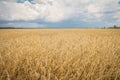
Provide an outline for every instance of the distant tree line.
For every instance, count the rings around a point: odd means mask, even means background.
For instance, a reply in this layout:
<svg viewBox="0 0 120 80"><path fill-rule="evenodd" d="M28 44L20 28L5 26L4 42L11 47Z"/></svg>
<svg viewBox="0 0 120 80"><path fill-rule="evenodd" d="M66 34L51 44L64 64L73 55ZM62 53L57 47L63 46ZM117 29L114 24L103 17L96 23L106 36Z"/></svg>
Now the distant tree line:
<svg viewBox="0 0 120 80"><path fill-rule="evenodd" d="M0 29L15 29L15 27L0 27Z"/></svg>
<svg viewBox="0 0 120 80"><path fill-rule="evenodd" d="M113 28L120 28L120 26L114 25Z"/></svg>
<svg viewBox="0 0 120 80"><path fill-rule="evenodd" d="M108 27L103 27L106 28L116 29L120 29L120 26L115 25Z"/></svg>

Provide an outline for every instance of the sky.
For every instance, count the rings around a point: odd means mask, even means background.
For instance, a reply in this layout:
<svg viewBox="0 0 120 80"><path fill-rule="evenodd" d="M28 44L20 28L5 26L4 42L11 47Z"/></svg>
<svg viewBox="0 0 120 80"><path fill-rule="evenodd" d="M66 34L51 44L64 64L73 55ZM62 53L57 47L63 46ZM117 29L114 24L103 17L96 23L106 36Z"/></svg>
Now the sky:
<svg viewBox="0 0 120 80"><path fill-rule="evenodd" d="M0 27L13 27L20 28L18 27L29 28L87 28L96 28L107 27L115 25L120 25L120 0L0 0Z"/></svg>

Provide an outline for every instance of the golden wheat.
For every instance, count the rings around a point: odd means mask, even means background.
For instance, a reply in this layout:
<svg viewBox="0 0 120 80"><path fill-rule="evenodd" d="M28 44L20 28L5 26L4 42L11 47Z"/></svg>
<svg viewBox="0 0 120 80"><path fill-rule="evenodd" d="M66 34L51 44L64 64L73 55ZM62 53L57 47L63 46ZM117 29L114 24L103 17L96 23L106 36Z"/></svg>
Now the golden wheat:
<svg viewBox="0 0 120 80"><path fill-rule="evenodd" d="M1 29L0 32L0 80L120 80L120 30L114 29L13 29L15 30L9 29Z"/></svg>

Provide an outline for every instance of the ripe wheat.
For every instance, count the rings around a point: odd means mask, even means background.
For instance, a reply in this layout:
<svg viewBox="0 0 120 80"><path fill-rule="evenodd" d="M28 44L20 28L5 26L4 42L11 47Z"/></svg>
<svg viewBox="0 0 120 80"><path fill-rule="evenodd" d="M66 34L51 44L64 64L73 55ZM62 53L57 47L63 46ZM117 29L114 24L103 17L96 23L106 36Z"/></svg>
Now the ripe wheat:
<svg viewBox="0 0 120 80"><path fill-rule="evenodd" d="M0 32L0 80L120 80L120 30L118 29L12 29L5 29L7 30L1 29Z"/></svg>

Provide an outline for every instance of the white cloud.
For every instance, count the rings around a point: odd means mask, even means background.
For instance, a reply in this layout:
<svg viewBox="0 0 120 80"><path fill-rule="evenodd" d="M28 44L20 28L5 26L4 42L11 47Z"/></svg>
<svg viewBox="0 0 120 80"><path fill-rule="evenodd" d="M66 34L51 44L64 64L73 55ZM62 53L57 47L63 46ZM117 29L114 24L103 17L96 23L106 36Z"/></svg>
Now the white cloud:
<svg viewBox="0 0 120 80"><path fill-rule="evenodd" d="M112 18L117 18L118 23L120 20L118 11L114 12L114 10L116 10L120 9L120 5L116 3L120 0L36 0L34 1L38 4L31 4L26 1L26 2L22 4L18 3L16 3L16 0L1 0L0 3L0 19L9 20L31 20L40 19L45 21L54 22L62 21L63 20L73 18L79 18L80 20L87 21L99 21L106 17L107 15L112 14L111 17ZM108 13L111 12L113 13Z"/></svg>
<svg viewBox="0 0 120 80"><path fill-rule="evenodd" d="M68 11L66 10L67 11L63 10L66 8L61 7L60 3L59 5L58 2L54 1L52 4L46 3L44 0L43 3L37 4L39 3L32 5L34 4L31 4L28 2L27 1L24 3L23 4L14 2L7 2L7 0L5 1L1 1L0 4L0 19L9 20L32 20L37 19L39 18L44 20L47 21L55 22L60 21L64 19L65 19L65 15L67 16L65 13Z"/></svg>
<svg viewBox="0 0 120 80"><path fill-rule="evenodd" d="M0 7L1 16L0 14L0 19L13 20L23 20L21 19L27 20L32 19L36 19L39 14L40 13L38 13L28 6L31 6L31 4L29 3L20 4L16 3L8 2L10 3L3 1L5 2L1 2L0 5L1 9Z"/></svg>
<svg viewBox="0 0 120 80"><path fill-rule="evenodd" d="M98 13L102 11L102 7L100 7L96 5L90 4L92 5L88 5L87 9L89 14L93 14L94 17L100 18L102 15L101 13Z"/></svg>

